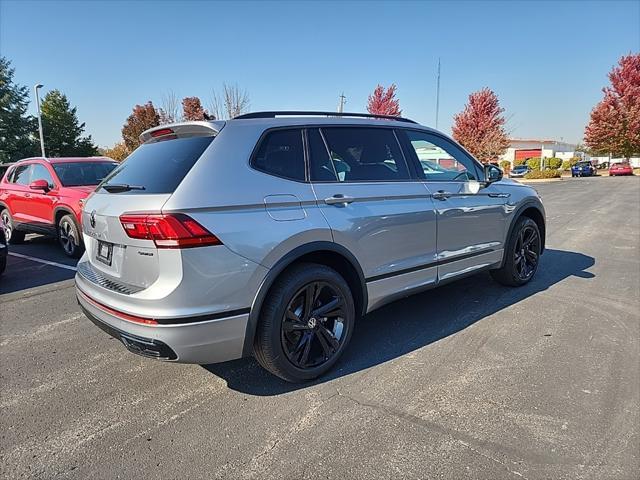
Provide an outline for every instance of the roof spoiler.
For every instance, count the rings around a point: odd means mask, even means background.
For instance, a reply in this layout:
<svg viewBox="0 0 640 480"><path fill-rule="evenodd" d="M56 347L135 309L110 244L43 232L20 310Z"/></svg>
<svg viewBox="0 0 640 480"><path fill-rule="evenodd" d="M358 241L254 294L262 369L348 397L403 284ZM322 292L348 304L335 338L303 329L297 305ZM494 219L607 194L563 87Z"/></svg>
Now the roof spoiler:
<svg viewBox="0 0 640 480"><path fill-rule="evenodd" d="M175 123L157 126L147 130L140 135L140 139L142 143L154 143L160 141L178 138L183 138L203 136L216 136L225 125L225 121L193 121L189 122Z"/></svg>

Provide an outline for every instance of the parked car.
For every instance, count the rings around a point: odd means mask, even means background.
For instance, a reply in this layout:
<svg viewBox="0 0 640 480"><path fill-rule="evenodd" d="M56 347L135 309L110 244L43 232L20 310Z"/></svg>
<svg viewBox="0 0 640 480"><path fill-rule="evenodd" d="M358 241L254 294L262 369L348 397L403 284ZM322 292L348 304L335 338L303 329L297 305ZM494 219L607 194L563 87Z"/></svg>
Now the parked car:
<svg viewBox="0 0 640 480"><path fill-rule="evenodd" d="M609 170L609 176L628 175L633 175L633 169L629 163L616 163L612 164Z"/></svg>
<svg viewBox="0 0 640 480"><path fill-rule="evenodd" d="M0 182L0 217L3 221L5 234L10 243L21 243L27 233L37 233L57 236L65 254L71 257L81 256L83 246L80 226L82 205L85 199L95 188L100 181L116 167L117 163L107 157L92 157L90 158L31 158L19 161L8 170Z"/></svg>
<svg viewBox="0 0 640 480"><path fill-rule="evenodd" d="M187 122L154 128L141 134L142 145L105 179L85 205L82 224L86 251L77 266L76 287L78 301L88 318L134 353L165 361L205 364L254 355L264 368L289 382L314 379L332 367L348 345L357 318L399 298L487 269L503 285L522 286L535 275L545 243L545 212L535 189L502 178L500 168L482 165L453 140L439 132L402 118L328 112L266 112L241 115L229 121ZM422 164L417 150L426 144L437 153L443 171Z"/></svg>
<svg viewBox="0 0 640 480"><path fill-rule="evenodd" d="M8 242L5 235L4 226L2 221L0 218L0 276L5 271L8 253Z"/></svg>
<svg viewBox="0 0 640 480"><path fill-rule="evenodd" d="M571 171L572 177L592 176L597 174L596 168L592 164L591 162L587 161L582 161L577 163L571 167Z"/></svg>
<svg viewBox="0 0 640 480"><path fill-rule="evenodd" d="M526 165L519 165L517 166L516 166L510 171L509 176L512 178L521 178L531 171L530 167Z"/></svg>

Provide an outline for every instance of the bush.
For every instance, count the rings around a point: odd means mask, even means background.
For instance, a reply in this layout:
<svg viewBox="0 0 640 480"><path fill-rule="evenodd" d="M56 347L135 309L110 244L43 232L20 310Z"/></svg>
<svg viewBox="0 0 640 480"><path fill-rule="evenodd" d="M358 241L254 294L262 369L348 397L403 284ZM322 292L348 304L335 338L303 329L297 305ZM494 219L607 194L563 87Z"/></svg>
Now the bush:
<svg viewBox="0 0 640 480"><path fill-rule="evenodd" d="M526 165L530 167L533 170L540 170L541 160L539 157L533 157L535 158L531 158L526 161Z"/></svg>
<svg viewBox="0 0 640 480"><path fill-rule="evenodd" d="M552 158L547 158L545 161L545 165L547 169L551 169L555 170L559 169L562 165L563 164L562 159L554 157L550 157Z"/></svg>
<svg viewBox="0 0 640 480"><path fill-rule="evenodd" d="M533 170L525 175L524 178L527 179L545 179L560 178L562 173L558 170L542 170L544 171L537 170Z"/></svg>
<svg viewBox="0 0 640 480"><path fill-rule="evenodd" d="M515 160L514 161L514 167L517 166L524 165L526 161L526 159L517 159Z"/></svg>
<svg viewBox="0 0 640 480"><path fill-rule="evenodd" d="M564 160L561 166L562 170L567 171L569 171L570 170L572 165L571 164L570 160Z"/></svg>
<svg viewBox="0 0 640 480"><path fill-rule="evenodd" d="M507 160L504 160L499 162L500 167L503 171L507 171L509 168L510 170L511 162Z"/></svg>

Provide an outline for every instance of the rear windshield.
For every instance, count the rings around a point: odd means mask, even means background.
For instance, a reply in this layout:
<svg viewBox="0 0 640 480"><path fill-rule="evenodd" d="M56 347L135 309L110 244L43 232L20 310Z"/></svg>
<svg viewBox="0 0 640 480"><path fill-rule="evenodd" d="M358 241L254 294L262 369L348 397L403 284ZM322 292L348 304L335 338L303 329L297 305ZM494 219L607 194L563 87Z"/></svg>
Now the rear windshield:
<svg viewBox="0 0 640 480"><path fill-rule="evenodd" d="M144 144L137 149L103 181L99 189L102 193L106 191L102 186L107 184L111 185L122 184L137 187L144 187L121 192L117 194L152 194L173 193L183 179L215 137L208 136L206 137L193 137L161 141L156 143Z"/></svg>
<svg viewBox="0 0 640 480"><path fill-rule="evenodd" d="M80 186L94 186L99 184L118 164L114 162L66 162L64 163L54 163L52 166L63 186L67 187Z"/></svg>

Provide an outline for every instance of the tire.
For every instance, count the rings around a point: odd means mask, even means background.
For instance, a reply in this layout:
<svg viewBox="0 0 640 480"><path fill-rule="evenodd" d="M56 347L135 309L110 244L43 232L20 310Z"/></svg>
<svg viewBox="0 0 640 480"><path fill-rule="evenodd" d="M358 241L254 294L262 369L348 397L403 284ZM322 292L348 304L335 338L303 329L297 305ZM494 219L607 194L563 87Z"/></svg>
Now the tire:
<svg viewBox="0 0 640 480"><path fill-rule="evenodd" d="M297 264L284 272L271 288L262 306L254 343L254 354L261 366L273 374L289 382L302 382L314 379L325 373L334 365L346 348L353 332L355 321L355 308L352 294L348 285L341 275L327 266L311 263ZM307 298L313 299L310 303L310 309L307 304ZM323 313L311 315L313 311Z"/></svg>
<svg viewBox="0 0 640 480"><path fill-rule="evenodd" d="M13 221L8 209L3 209L0 215L4 224L5 236L8 243L13 244L19 244L24 242L25 232L15 231Z"/></svg>
<svg viewBox="0 0 640 480"><path fill-rule="evenodd" d="M503 285L517 287L524 285L530 281L534 276L538 268L541 252L541 237L537 224L532 219L523 216L519 218L507 242L505 250L505 258L502 268L490 271L494 280Z"/></svg>
<svg viewBox="0 0 640 480"><path fill-rule="evenodd" d="M81 241L80 231L72 215L65 215L60 218L57 226L58 240L65 254L66 255L71 258L79 258L83 252L82 239Z"/></svg>

